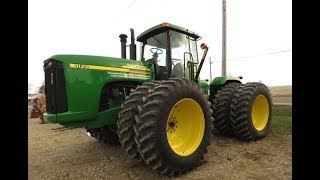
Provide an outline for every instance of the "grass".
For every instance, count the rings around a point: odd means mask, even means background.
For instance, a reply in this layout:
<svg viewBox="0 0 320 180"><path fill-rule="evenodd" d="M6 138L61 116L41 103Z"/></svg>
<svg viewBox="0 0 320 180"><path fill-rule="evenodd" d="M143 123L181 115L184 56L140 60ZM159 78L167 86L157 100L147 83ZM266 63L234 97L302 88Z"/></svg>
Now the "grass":
<svg viewBox="0 0 320 180"><path fill-rule="evenodd" d="M271 130L275 132L280 132L291 133L292 131L292 107L290 106L274 106L273 108L273 112L271 126Z"/></svg>

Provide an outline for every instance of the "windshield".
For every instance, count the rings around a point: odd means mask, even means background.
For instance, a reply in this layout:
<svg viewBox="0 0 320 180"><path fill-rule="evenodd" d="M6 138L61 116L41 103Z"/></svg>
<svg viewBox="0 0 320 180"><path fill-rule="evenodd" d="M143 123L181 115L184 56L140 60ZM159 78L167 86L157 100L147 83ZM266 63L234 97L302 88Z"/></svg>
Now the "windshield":
<svg viewBox="0 0 320 180"><path fill-rule="evenodd" d="M167 37L166 32L163 33L159 34L152 37L148 39L147 40L146 44L144 46L144 52L143 57L147 62L156 63L160 66L161 66L165 67L166 65L167 44Z"/></svg>
<svg viewBox="0 0 320 180"><path fill-rule="evenodd" d="M155 79L167 79L171 77L177 77L191 79L198 63L197 49L196 45L196 41L185 34L171 30L169 30L151 37L143 41L142 48L142 60L154 65L155 69ZM170 39L170 45L169 41Z"/></svg>
<svg viewBox="0 0 320 180"><path fill-rule="evenodd" d="M172 66L172 72L171 70L172 77L180 77L187 78L189 79L191 75L191 71L189 67L188 66L188 62L198 63L197 51L196 46L196 41L184 34L173 31L170 31L170 38Z"/></svg>
<svg viewBox="0 0 320 180"><path fill-rule="evenodd" d="M170 39L171 47L172 59L179 59L184 60L186 57L185 53L190 53L189 58L191 58L190 56L192 55L192 59L194 63L198 63L197 50L196 45L196 41L190 37L184 34L179 33L174 31L170 31Z"/></svg>

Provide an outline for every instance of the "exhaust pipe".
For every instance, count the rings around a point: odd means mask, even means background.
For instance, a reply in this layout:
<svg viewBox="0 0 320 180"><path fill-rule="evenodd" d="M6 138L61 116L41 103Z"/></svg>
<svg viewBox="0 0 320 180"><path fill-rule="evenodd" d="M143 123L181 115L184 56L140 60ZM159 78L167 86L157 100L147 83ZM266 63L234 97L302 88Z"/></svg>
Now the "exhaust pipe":
<svg viewBox="0 0 320 180"><path fill-rule="evenodd" d="M131 37L130 52L130 59L135 60L136 60L136 44L134 43L135 39L134 34L134 29L132 28L130 28L131 33Z"/></svg>
<svg viewBox="0 0 320 180"><path fill-rule="evenodd" d="M121 58L127 59L126 58L126 50L127 36L126 34L120 34L119 38L120 36L121 48Z"/></svg>

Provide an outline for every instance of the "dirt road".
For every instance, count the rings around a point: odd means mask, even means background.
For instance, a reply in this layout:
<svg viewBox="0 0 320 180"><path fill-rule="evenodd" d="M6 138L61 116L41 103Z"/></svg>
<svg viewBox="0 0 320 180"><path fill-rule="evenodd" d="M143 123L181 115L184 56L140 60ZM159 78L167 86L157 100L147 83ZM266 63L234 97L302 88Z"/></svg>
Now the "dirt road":
<svg viewBox="0 0 320 180"><path fill-rule="evenodd" d="M28 172L29 179L36 180L55 179L168 179L168 177L155 173L147 166L131 159L120 146L113 146L107 145L97 142L94 138L87 136L85 129L74 129L62 131L51 130L62 126L55 124L39 124L39 119L28 119ZM292 179L292 139L290 134L281 134L271 132L265 139L255 142L242 142L232 138L214 137L206 155L205 160L202 165L185 175L175 178L176 179Z"/></svg>

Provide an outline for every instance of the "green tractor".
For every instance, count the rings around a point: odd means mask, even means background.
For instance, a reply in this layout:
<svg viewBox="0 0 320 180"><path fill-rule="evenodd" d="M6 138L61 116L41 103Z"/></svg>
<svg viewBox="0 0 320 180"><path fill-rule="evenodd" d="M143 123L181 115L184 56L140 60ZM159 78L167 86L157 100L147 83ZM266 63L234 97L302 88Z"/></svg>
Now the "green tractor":
<svg viewBox="0 0 320 180"><path fill-rule="evenodd" d="M48 122L61 124L66 127L84 127L90 135L103 142L111 144L121 144L127 153L133 158L139 161L144 162L157 172L168 175L177 175L185 173L200 164L209 145L214 126L218 133L225 135L232 135L244 140L257 140L266 136L270 128L272 100L268 88L260 83L252 83L242 84L239 77L217 77L211 82L200 80L199 76L208 48L204 43L200 46L204 51L201 59L199 59L197 41L202 38L197 34L187 29L168 23L162 23L147 30L137 37L137 41L141 42L141 61L136 61L136 48L133 28L131 31L130 59L126 59L126 49L127 35L122 34L120 36L122 58L79 55L55 55L44 61L46 104L47 112L43 115Z"/></svg>

